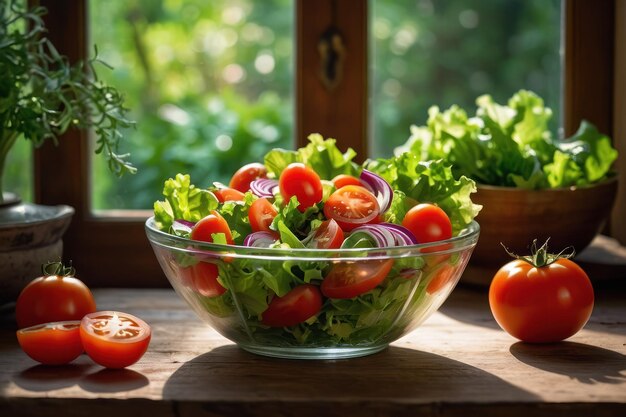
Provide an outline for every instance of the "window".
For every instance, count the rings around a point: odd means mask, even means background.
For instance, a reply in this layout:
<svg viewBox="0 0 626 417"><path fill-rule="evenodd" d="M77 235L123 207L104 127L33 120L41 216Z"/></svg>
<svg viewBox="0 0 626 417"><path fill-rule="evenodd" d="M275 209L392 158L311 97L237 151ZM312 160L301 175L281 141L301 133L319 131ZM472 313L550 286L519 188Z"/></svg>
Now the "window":
<svg viewBox="0 0 626 417"><path fill-rule="evenodd" d="M355 148L361 155L367 155L368 107L367 28L369 3L365 0L310 1L296 0L295 39L295 132L296 144L303 144L307 132L318 131L324 135L340 138L342 146ZM47 145L35 154L35 200L48 204L66 203L76 207L75 219L64 240L67 255L72 259L86 281L93 285L122 286L167 285L166 280L154 281L162 275L142 229L146 213L108 212L103 216L94 216L90 209L89 196L87 135L82 132L70 132L57 148ZM583 0L566 0L564 10L565 47L564 124L566 133L571 133L583 117L591 120L603 131L612 134L613 92L614 2L587 2ZM72 60L80 59L90 50L87 38L86 0L46 0L40 2L50 10L47 20L53 42ZM334 89L320 88L319 74L321 65L317 48L319 37L329 26L332 21L341 33L346 50L341 83ZM57 170L45 169L51 161L55 161Z"/></svg>
<svg viewBox="0 0 626 417"><path fill-rule="evenodd" d="M99 75L124 93L131 118L137 121L136 128L125 131L124 152L130 152L140 174L125 176L119 180L111 176L103 158L94 157L92 167L91 204L94 209L150 209L165 179L179 172L189 173L195 184L206 186L215 181L227 184L232 173L244 163L253 162L273 147L293 148L293 2L289 0L274 0L261 5L250 0L226 1L182 1L156 2L149 0L132 1L115 0L106 2L93 1L88 4L90 44L98 45L101 58L114 67L114 72L102 68Z"/></svg>

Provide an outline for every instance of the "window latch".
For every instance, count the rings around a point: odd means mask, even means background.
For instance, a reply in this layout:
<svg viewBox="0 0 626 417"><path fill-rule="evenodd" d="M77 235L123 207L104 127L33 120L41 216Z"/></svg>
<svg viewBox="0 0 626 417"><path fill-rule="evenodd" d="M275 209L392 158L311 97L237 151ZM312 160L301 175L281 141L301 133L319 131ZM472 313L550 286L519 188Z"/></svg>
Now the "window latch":
<svg viewBox="0 0 626 417"><path fill-rule="evenodd" d="M321 60L320 79L328 91L332 90L338 85L341 80L343 71L343 64L345 56L345 49L343 37L336 27L330 26L321 36L318 42L318 50L320 54Z"/></svg>

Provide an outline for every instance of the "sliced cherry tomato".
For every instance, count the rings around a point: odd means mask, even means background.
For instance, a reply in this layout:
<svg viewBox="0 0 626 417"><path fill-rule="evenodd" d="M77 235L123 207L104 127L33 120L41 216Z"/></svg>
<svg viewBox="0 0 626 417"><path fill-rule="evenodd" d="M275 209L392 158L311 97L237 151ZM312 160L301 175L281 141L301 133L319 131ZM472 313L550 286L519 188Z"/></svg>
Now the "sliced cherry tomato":
<svg viewBox="0 0 626 417"><path fill-rule="evenodd" d="M269 227L278 213L277 211L267 198L259 198L250 205L249 212L249 219L251 228L254 232L261 231L271 231Z"/></svg>
<svg viewBox="0 0 626 417"><path fill-rule="evenodd" d="M452 227L450 219L442 209L432 204L421 203L411 208L406 214L401 224L411 231L414 235L419 243L426 243L444 240L448 239L452 237Z"/></svg>
<svg viewBox="0 0 626 417"><path fill-rule="evenodd" d="M244 193L250 189L250 183L254 180L260 178L267 178L267 169L263 164L259 163L251 163L243 166L235 172L230 181L229 186L243 193Z"/></svg>
<svg viewBox="0 0 626 417"><path fill-rule="evenodd" d="M363 186L363 183L357 178L353 176L345 174L340 174L338 175L332 179L332 181L336 189L342 188L343 187L347 185L350 185Z"/></svg>
<svg viewBox="0 0 626 417"><path fill-rule="evenodd" d="M319 249L339 249L344 240L344 234L342 230L334 219L323 221L321 224L316 230L312 238L308 243L308 247Z"/></svg>
<svg viewBox="0 0 626 417"><path fill-rule="evenodd" d="M219 202L222 203L226 201L244 201L244 193L241 192L235 189L226 187L227 188L220 188L213 191Z"/></svg>
<svg viewBox="0 0 626 417"><path fill-rule="evenodd" d="M59 262L54 262L42 266L44 276L34 279L22 290L16 302L15 311L18 328L23 328L50 322L74 320L80 320L83 316L96 310L96 303L90 290L83 282L72 276L74 272L73 268L67 268Z"/></svg>
<svg viewBox="0 0 626 417"><path fill-rule="evenodd" d="M80 336L80 321L75 320L41 324L21 329L16 332L18 341L23 351L31 358L43 364L50 365L57 365L66 364L74 360L84 351Z"/></svg>
<svg viewBox="0 0 626 417"><path fill-rule="evenodd" d="M561 341L577 333L586 323L591 315L594 303L594 293L592 285L585 271L571 260L560 258L549 264L546 250L539 257L535 255L545 248L545 244L527 260L521 259L512 260L496 272L489 289L489 303L494 317L499 325L511 335L525 342L544 343Z"/></svg>
<svg viewBox="0 0 626 417"><path fill-rule="evenodd" d="M275 327L287 327L296 325L305 321L314 316L320 311L322 304L322 298L318 287L311 284L303 284L294 288L282 297L274 297L267 308L262 315L262 323L268 326Z"/></svg>
<svg viewBox="0 0 626 417"><path fill-rule="evenodd" d="M444 288L451 281L454 276L455 268L448 264L444 264L437 267L433 272L427 287L426 292L431 295L435 294Z"/></svg>
<svg viewBox="0 0 626 417"><path fill-rule="evenodd" d="M212 211L211 213L196 223L193 228L190 235L191 239L208 242L213 242L213 234L223 233L228 244L232 244L234 243L231 231L226 220L216 211Z"/></svg>
<svg viewBox="0 0 626 417"><path fill-rule="evenodd" d="M369 261L365 260L358 262L341 262L334 265L322 282L321 287L322 294L327 297L337 299L347 299L356 297L373 289L383 282L389 273L393 265L393 259L375 260Z"/></svg>
<svg viewBox="0 0 626 417"><path fill-rule="evenodd" d="M301 163L291 163L284 169L279 178L279 187L281 194L285 201L290 200L293 195L297 197L299 203L298 210L303 212L310 207L321 201L323 197L323 186L320 177L310 168Z"/></svg>
<svg viewBox="0 0 626 417"><path fill-rule="evenodd" d="M325 203L324 208L324 213L327 218L334 219L338 222L342 229L348 231L363 224L373 221L378 218L380 210L379 204L375 196L364 187L352 185L347 185L337 190L331 194Z"/></svg>
<svg viewBox="0 0 626 417"><path fill-rule="evenodd" d="M151 327L140 319L127 313L111 311L103 311L89 314L82 319L80 326L80 336L86 353L97 363L108 368L123 368L131 365L139 360L147 350L151 337Z"/></svg>
<svg viewBox="0 0 626 417"><path fill-rule="evenodd" d="M221 295L227 290L219 282L217 279L219 275L219 270L217 265L209 262L200 262L195 265L181 269L181 275L184 285L204 296L209 297L216 297Z"/></svg>

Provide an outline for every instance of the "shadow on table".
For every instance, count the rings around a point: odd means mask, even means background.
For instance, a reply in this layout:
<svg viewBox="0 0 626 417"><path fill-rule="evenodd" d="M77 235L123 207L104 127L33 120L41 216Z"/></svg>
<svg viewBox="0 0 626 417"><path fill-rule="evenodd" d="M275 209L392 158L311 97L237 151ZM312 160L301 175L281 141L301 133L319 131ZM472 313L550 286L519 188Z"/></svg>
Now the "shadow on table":
<svg viewBox="0 0 626 417"><path fill-rule="evenodd" d="M626 356L618 352L586 344L565 341L560 343L538 345L518 342L509 347L511 354L526 364L548 372L565 375L587 384L601 383L616 384L626 382Z"/></svg>
<svg viewBox="0 0 626 417"><path fill-rule="evenodd" d="M243 351L235 345L225 345L192 359L179 368L164 385L163 398L193 401L205 401L219 399L225 401L241 400L243 393L253 399L271 399L283 401L317 401L327 404L349 400L354 402L407 401L413 404L438 404L442 402L473 402L488 395L492 401L530 401L537 396L508 383L494 375L467 364L438 355L416 350L392 346L384 351L367 357L338 360L288 360L262 357Z"/></svg>
<svg viewBox="0 0 626 417"><path fill-rule="evenodd" d="M146 376L138 372L128 369L105 369L91 363L72 363L67 365L55 366L35 365L14 375L13 382L23 389L36 392L43 392L78 386L86 391L97 393L110 393L134 390L146 386L149 382Z"/></svg>

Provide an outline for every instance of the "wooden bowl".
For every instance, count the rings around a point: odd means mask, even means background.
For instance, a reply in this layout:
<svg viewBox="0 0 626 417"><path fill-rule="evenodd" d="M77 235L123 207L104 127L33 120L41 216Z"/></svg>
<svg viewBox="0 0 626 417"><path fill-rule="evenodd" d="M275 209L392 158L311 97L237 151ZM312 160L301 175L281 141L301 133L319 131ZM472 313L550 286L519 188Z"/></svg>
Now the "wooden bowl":
<svg viewBox="0 0 626 417"><path fill-rule="evenodd" d="M529 253L529 247L535 238L540 244L550 238L548 246L552 252L558 252L569 246L573 246L577 253L581 252L601 230L611 211L615 199L618 183L614 177L602 182L591 186L541 190L528 190L506 187L479 185L477 193L472 195L472 201L484 206L476 219L481 227L480 237L471 259L471 264L488 268L499 267L511 259L501 246L501 242L514 252L521 255Z"/></svg>

